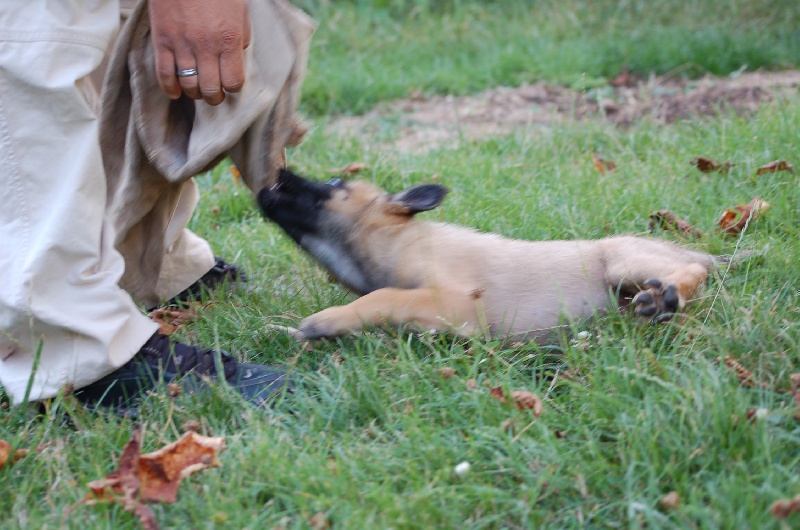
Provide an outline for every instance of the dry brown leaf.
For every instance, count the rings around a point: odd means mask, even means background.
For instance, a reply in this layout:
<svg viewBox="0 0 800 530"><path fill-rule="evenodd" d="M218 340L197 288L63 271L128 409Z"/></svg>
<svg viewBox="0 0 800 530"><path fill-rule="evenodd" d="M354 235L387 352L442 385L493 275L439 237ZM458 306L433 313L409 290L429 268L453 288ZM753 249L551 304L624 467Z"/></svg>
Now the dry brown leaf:
<svg viewBox="0 0 800 530"><path fill-rule="evenodd" d="M359 162L353 162L341 168L330 169L329 172L334 174L349 175L354 175L359 173L364 170L370 168L367 164Z"/></svg>
<svg viewBox="0 0 800 530"><path fill-rule="evenodd" d="M670 230L685 234L699 238L703 236L702 232L684 220L677 217L668 210L660 210L649 214L650 221L648 226L652 232L657 226L665 230Z"/></svg>
<svg viewBox="0 0 800 530"><path fill-rule="evenodd" d="M682 501L676 491L671 491L663 496L659 501L659 504L663 510L673 510L679 507Z"/></svg>
<svg viewBox="0 0 800 530"><path fill-rule="evenodd" d="M537 395L525 390L516 390L511 392L511 398L519 410L527 410L529 409L533 411L534 416L538 418L543 413L543 402Z"/></svg>
<svg viewBox="0 0 800 530"><path fill-rule="evenodd" d="M168 384L167 383L166 388L167 392L170 397L175 398L181 395L182 391L181 385L175 382L172 382Z"/></svg>
<svg viewBox="0 0 800 530"><path fill-rule="evenodd" d="M317 512L311 519L309 522L310 525L313 530L324 530L330 527L330 524L325 513L326 512Z"/></svg>
<svg viewBox="0 0 800 530"><path fill-rule="evenodd" d="M184 325L193 321L199 317L201 311L207 308L211 304L207 304L201 308L198 304L192 304L186 307L182 308L169 307L157 308L147 315L160 326L159 332L166 335L171 335Z"/></svg>
<svg viewBox="0 0 800 530"><path fill-rule="evenodd" d="M454 369L450 367L444 367L440 369L439 368L438 372L441 377L446 380L447 380L453 377L456 373L455 369Z"/></svg>
<svg viewBox="0 0 800 530"><path fill-rule="evenodd" d="M620 73L616 77L609 81L609 85L613 87L619 87L628 86L631 81L631 76L628 68L626 65L622 65Z"/></svg>
<svg viewBox="0 0 800 530"><path fill-rule="evenodd" d="M490 395L497 400L504 404L508 402L507 401L503 388L500 386L495 387L490 387Z"/></svg>
<svg viewBox="0 0 800 530"><path fill-rule="evenodd" d="M508 418L501 423L501 428L506 432L513 435L516 431L516 420L512 418Z"/></svg>
<svg viewBox="0 0 800 530"><path fill-rule="evenodd" d="M200 421L191 419L183 422L181 426L181 429L186 432L187 431L191 431L198 432L201 426Z"/></svg>
<svg viewBox="0 0 800 530"><path fill-rule="evenodd" d="M237 167L235 165L231 164L229 167L229 171L234 181L234 182L238 183L240 178L241 178L241 174Z"/></svg>
<svg viewBox="0 0 800 530"><path fill-rule="evenodd" d="M7 441L0 439L0 469L4 468L11 455L11 446Z"/></svg>
<svg viewBox="0 0 800 530"><path fill-rule="evenodd" d="M597 153L593 153L593 161L595 169L601 173L605 173L612 170L616 168L616 164L614 162L605 160L598 155Z"/></svg>
<svg viewBox="0 0 800 530"><path fill-rule="evenodd" d="M180 439L153 452L140 455L141 428L137 428L123 451L118 468L110 473L103 479L93 481L87 484L91 492L83 502L89 505L99 501L120 503L126 510L135 514L145 528L154 529L159 528L153 512L142 503L157 502L174 503L177 497L177 492L182 480L191 474L212 467L219 467L217 452L224 449L224 438L202 436L192 431L186 433Z"/></svg>
<svg viewBox="0 0 800 530"><path fill-rule="evenodd" d="M705 173L710 172L717 172L724 173L729 171L735 164L728 162L719 163L709 158L703 157L698 157L689 162L691 165L696 166L698 170Z"/></svg>
<svg viewBox="0 0 800 530"><path fill-rule="evenodd" d="M784 160L775 160L758 168L755 174L759 175L772 172L783 171L793 172L794 169L792 165Z"/></svg>
<svg viewBox="0 0 800 530"><path fill-rule="evenodd" d="M20 460L29 454L32 450L23 448L11 451L11 446L7 441L0 439L0 470L4 467ZM37 452L37 453L55 444L55 442L49 442L39 446L32 451Z"/></svg>
<svg viewBox="0 0 800 530"><path fill-rule="evenodd" d="M755 386L763 388L768 388L768 385L764 383L760 383L756 382L751 371L746 368L738 361L728 356L722 358L718 358L718 360L724 362L725 365L733 369L736 373L739 380L743 385L751 388Z"/></svg>
<svg viewBox="0 0 800 530"><path fill-rule="evenodd" d="M790 499L781 499L772 504L771 511L773 516L778 519L785 519L791 514L800 512L800 494Z"/></svg>
<svg viewBox="0 0 800 530"><path fill-rule="evenodd" d="M764 213L770 208L770 204L756 196L747 205L738 205L725 210L717 222L720 230L728 234L739 234L749 222L756 220L760 215Z"/></svg>
<svg viewBox="0 0 800 530"><path fill-rule="evenodd" d="M796 420L800 420L800 373L795 373L790 375L791 385L791 391L793 395L794 400L796 409L795 410L794 417Z"/></svg>

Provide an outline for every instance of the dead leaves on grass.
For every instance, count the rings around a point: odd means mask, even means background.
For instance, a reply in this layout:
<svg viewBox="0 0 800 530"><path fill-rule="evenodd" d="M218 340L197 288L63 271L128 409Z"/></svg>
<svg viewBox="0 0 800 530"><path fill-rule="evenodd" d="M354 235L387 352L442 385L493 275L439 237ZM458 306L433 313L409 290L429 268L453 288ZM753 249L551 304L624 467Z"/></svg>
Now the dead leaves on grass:
<svg viewBox="0 0 800 530"><path fill-rule="evenodd" d="M104 478L90 482L87 486L91 491L84 500L79 503L89 505L105 502L121 504L125 510L133 513L139 520L145 529L157 529L158 525L153 512L146 504L155 502L174 503L177 498L178 489L183 479L194 473L220 465L216 454L224 449L225 438L202 436L193 431L188 432L176 441L167 445L156 451L144 455L140 454L142 432L141 428L137 428L123 451L118 468L110 473Z"/></svg>
<svg viewBox="0 0 800 530"><path fill-rule="evenodd" d="M148 314L148 317L160 326L159 332L165 335L171 335L185 325L199 318L201 312L207 309L211 304L201 305L197 303L193 303L181 308L173 307L164 307L155 309Z"/></svg>
<svg viewBox="0 0 800 530"><path fill-rule="evenodd" d="M758 168L755 175L762 175L762 174L780 171L784 171L793 172L794 170L793 166L785 160L775 160Z"/></svg>
<svg viewBox="0 0 800 530"><path fill-rule="evenodd" d="M725 356L724 358L720 357L718 359L719 362L723 363L730 368L734 370L741 384L749 388L759 387L765 389L770 387L765 383L756 381L751 371L748 369L738 361L729 356Z"/></svg>
<svg viewBox="0 0 800 530"><path fill-rule="evenodd" d="M11 451L11 444L5 440L0 439L0 470L20 460L30 454L31 452L38 453L49 447L53 446L56 442L50 442L39 446L32 450L30 449L22 448Z"/></svg>
<svg viewBox="0 0 800 530"><path fill-rule="evenodd" d="M612 161L609 161L602 158L596 153L593 153L593 163L596 170L602 174L603 174L616 168L616 164Z"/></svg>
<svg viewBox="0 0 800 530"><path fill-rule="evenodd" d="M727 173L735 164L728 162L719 163L709 158L700 156L690 161L690 164L696 167L700 171L705 173L714 172Z"/></svg>
<svg viewBox="0 0 800 530"><path fill-rule="evenodd" d="M735 235L740 233L746 227L748 223L756 219L770 208L770 204L756 196L750 202L745 205L739 205L726 209L718 220L717 225L722 232Z"/></svg>
<svg viewBox="0 0 800 530"><path fill-rule="evenodd" d="M740 234L749 223L757 219L770 208L770 204L756 196L749 203L732 207L725 210L716 222L717 229L725 234L734 235ZM692 237L699 238L703 236L703 232L677 216L668 210L660 210L649 214L649 228L652 232L656 227Z"/></svg>
<svg viewBox="0 0 800 530"><path fill-rule="evenodd" d="M693 226L686 221L676 216L668 210L660 210L649 214L649 227L652 232L657 227L665 230L674 231L694 237L699 238L703 236L703 232Z"/></svg>
<svg viewBox="0 0 800 530"><path fill-rule="evenodd" d="M503 388L500 386L490 388L490 395L501 403L505 404L510 403L514 405L520 410L531 410L537 419L543 412L543 401L534 393L524 390L517 390L511 391L507 397Z"/></svg>

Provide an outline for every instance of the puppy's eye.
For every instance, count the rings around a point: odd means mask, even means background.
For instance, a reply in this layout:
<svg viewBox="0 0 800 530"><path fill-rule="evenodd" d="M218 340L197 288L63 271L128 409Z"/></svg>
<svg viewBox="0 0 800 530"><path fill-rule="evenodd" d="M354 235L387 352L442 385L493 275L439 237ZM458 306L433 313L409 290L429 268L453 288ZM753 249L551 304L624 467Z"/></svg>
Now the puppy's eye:
<svg viewBox="0 0 800 530"><path fill-rule="evenodd" d="M331 178L326 184L326 185L338 188L342 187L343 183L342 179L338 178Z"/></svg>

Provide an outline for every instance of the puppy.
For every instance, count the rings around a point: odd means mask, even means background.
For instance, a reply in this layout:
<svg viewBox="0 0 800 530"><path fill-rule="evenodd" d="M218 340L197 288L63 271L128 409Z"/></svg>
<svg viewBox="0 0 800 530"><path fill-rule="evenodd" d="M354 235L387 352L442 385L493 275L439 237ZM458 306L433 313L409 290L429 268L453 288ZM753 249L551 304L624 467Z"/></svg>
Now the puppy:
<svg viewBox="0 0 800 530"><path fill-rule="evenodd" d="M325 184L309 181L287 170L281 170L276 185L259 191L258 202L265 216L276 223L340 282L361 297L346 305L328 308L301 320L299 334L308 339L334 337L375 325L414 323L427 329L444 330L465 336L481 333L499 337L529 338L543 342L557 326L604 312L630 297L636 315L657 321L666 320L683 307L707 277L714 262L713 256L650 238L622 236L593 240L535 242L511 239L455 225L421 220L414 215L440 206L448 190L437 184L419 185L392 195L365 181L344 182L336 178Z"/></svg>

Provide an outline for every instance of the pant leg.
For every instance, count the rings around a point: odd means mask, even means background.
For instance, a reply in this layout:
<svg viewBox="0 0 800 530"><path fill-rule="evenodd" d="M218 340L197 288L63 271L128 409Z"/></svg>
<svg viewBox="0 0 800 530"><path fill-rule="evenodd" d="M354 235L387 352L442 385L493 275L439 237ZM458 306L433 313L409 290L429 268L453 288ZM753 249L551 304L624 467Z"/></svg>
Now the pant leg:
<svg viewBox="0 0 800 530"><path fill-rule="evenodd" d="M172 208L164 240L166 247L156 288L156 294L161 301L166 300L176 295L191 285L214 266L215 261L214 256L209 244L203 239L186 228L199 201L199 191L195 179L190 179L181 186L180 192Z"/></svg>
<svg viewBox="0 0 800 530"><path fill-rule="evenodd" d="M86 0L33 0L0 3L0 157L3 167L0 177L0 267L5 276L0 285L0 383L16 404L24 399L38 350L40 362L31 382L30 400L53 396L65 385L84 386L127 362L158 327L140 312L127 293L117 286L125 264L113 245L113 228L106 219L106 182L101 158L93 94L87 76L97 68L118 27L119 7L116 1Z"/></svg>

